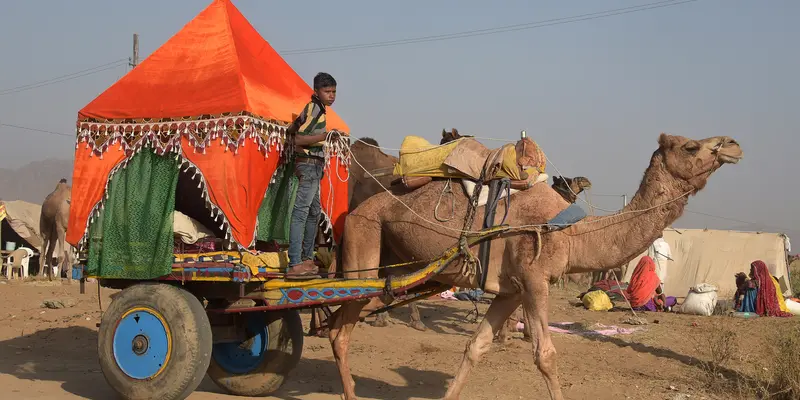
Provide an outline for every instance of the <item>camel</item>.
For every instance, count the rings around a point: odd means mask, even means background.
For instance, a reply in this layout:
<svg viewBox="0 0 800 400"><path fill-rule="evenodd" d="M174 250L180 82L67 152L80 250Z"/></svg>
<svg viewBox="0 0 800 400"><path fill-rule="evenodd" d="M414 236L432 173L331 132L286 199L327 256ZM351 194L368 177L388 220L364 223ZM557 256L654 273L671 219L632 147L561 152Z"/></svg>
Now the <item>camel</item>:
<svg viewBox="0 0 800 400"><path fill-rule="evenodd" d="M359 163L352 163L349 184L349 208L351 212L368 198L384 191L384 187L389 188L397 176L388 173L398 161L397 157L383 153L377 141L372 138L366 137L358 140L351 146L350 151L352 155ZM561 194L567 201L574 203L581 192L591 187L591 182L585 177L568 178L564 177L554 177L553 188ZM410 320L409 327L424 332L427 328L421 320L419 309L416 303L410 303ZM460 135L455 127L450 131L442 130L441 145L461 138L472 136ZM361 321L369 313L383 306L379 299L374 299L369 305L364 307L361 314ZM388 327L387 312L377 313L374 327ZM319 321L324 320L321 313L317 317ZM373 174L374 178L366 173L368 171Z"/></svg>
<svg viewBox="0 0 800 400"><path fill-rule="evenodd" d="M379 143L375 139L366 137L358 140L351 146L350 151L352 155L358 162L351 165L351 177L349 181L349 208L351 212L368 198L384 191L384 187L389 188L397 176L385 173L391 170L398 161L397 157L383 153L380 149ZM570 178L558 176L553 178L554 183L552 187L568 201L573 204L582 191L591 187L591 182L585 177ZM421 320L419 309L416 303L410 303L410 321L409 326L420 331L425 331L427 328ZM457 128L452 128L451 131L442 130L442 138L439 144L445 144L457 139L471 136L459 135ZM377 297L361 311L361 321L367 314L384 305ZM374 327L388 327L387 312L377 313ZM511 327L511 323L516 324L516 320L509 318L509 331ZM503 335L504 342L509 339L508 335ZM321 321L324 319L320 313L317 319ZM374 178L366 173L368 171L373 174Z"/></svg>
<svg viewBox="0 0 800 400"><path fill-rule="evenodd" d="M67 280L71 281L72 275L71 271L74 254L72 248L65 240L66 231L68 224L71 195L71 188L66 179L61 179L54 190L45 199L42 205L40 217L40 231L43 240L38 277L43 277L44 269L51 263L56 250L57 265L59 266L56 278L60 278L61 271L66 269ZM47 268L46 273L51 281L53 278L53 268Z"/></svg>
<svg viewBox="0 0 800 400"><path fill-rule="evenodd" d="M728 137L715 137L697 140L662 133L636 195L621 212L609 216L589 217L569 227L527 229L522 227L547 223L570 204L548 185L537 185L515 194L505 223L522 228L507 231L492 241L492 250L487 269L497 280L492 288L486 288L496 296L466 347L461 364L445 395L445 399L458 399L471 369L491 347L492 339L519 305L525 310L525 324L531 327L534 362L544 379L551 400L563 400L557 371L556 352L548 328L548 285L565 274L606 270L627 263L641 253L671 224L683 214L688 198L704 188L710 176L724 164L736 164L744 154L736 141ZM342 261L338 267L346 278L375 278L378 272L363 270L378 267L384 261L428 260L438 257L458 242L467 208L467 195L456 196L457 217L445 223L434 223L434 206L445 182L435 181L419 189L393 198L390 193L380 193L365 200L346 218L342 248ZM343 397L348 400L356 400L355 383L351 374L347 354L351 335L365 301L344 303L332 316L329 337L343 386ZM435 282L450 286L477 287L478 280L474 273L462 273L462 264L458 259L433 278ZM473 220L472 231L480 230L483 221L480 217ZM392 274L408 273L399 269L384 271ZM468 249L475 255L478 249L477 244ZM367 241L376 245L362 246ZM483 215L482 206L476 214ZM498 215L495 224L501 220L502 215Z"/></svg>

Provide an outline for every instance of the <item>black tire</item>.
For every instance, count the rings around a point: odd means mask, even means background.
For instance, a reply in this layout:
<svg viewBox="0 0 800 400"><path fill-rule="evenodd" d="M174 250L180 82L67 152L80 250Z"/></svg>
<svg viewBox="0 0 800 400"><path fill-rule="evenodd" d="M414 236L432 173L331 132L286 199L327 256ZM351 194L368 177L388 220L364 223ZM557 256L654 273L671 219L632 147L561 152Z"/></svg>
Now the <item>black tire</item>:
<svg viewBox="0 0 800 400"><path fill-rule="evenodd" d="M167 284L151 283L142 283L128 287L119 293L104 313L98 335L98 350L100 366L109 385L125 400L182 400L189 396L200 384L210 363L212 343L211 325L203 305L194 295L184 290ZM140 324L139 313L151 322L148 332L156 332L152 328L154 315L160 314L156 321L166 326L168 349L160 352L167 355L163 362L155 361L160 372L146 377L132 377L129 372L123 371L123 366L133 370L155 363L147 357L148 353L131 355L131 349L125 349L125 338L132 334L130 326L138 327L128 320L132 314L136 324ZM148 342L148 352L152 349L154 354L158 352L155 345L151 346L159 338L152 338L153 343ZM134 342L143 335L150 339L142 329L137 330L143 334L137 334ZM133 345L132 352L141 351L141 347ZM119 352L115 353L115 339ZM137 362L139 356L145 361Z"/></svg>
<svg viewBox="0 0 800 400"><path fill-rule="evenodd" d="M265 396L277 391L284 382L290 371L296 367L302 355L304 335L302 323L299 313L295 310L286 310L282 311L242 313L244 317L263 320L269 333L269 338L263 357L248 371L232 371L226 368L224 360L220 359L219 347L215 347L208 371L209 377L221 388L234 395L245 396Z"/></svg>

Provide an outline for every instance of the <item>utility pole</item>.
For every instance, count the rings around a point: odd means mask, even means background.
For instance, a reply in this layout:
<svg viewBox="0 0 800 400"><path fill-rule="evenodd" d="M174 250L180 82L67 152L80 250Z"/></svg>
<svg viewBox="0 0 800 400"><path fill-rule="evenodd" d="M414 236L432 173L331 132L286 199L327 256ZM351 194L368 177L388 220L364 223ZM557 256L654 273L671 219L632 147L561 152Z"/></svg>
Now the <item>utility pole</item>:
<svg viewBox="0 0 800 400"><path fill-rule="evenodd" d="M130 58L129 66L133 68L134 68L138 65L139 55L139 47L138 34L134 33L133 36L133 52L131 60Z"/></svg>
<svg viewBox="0 0 800 400"><path fill-rule="evenodd" d="M623 208L627 206L627 194L623 194L622 196L623 200Z"/></svg>

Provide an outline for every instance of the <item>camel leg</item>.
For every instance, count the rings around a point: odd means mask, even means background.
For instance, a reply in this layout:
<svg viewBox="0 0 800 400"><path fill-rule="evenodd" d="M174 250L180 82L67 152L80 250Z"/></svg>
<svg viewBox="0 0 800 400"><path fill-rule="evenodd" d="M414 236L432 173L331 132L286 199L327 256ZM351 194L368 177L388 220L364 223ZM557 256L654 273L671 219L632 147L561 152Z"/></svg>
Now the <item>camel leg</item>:
<svg viewBox="0 0 800 400"><path fill-rule="evenodd" d="M533 341L532 340L531 326L527 321L528 312L526 312L523 306L523 317L522 321L524 322L523 335L523 340L529 341Z"/></svg>
<svg viewBox="0 0 800 400"><path fill-rule="evenodd" d="M500 331L504 326L507 320L520 304L520 298L516 295L511 296L497 296L492 302L486 314L472 337L466 347L462 361L456 376L450 385L444 398L447 400L457 400L466 382L471 369L478 363L480 359L491 347L494 335Z"/></svg>
<svg viewBox="0 0 800 400"><path fill-rule="evenodd" d="M346 400L356 400L355 389L355 384L349 367L348 356L348 350L350 337L355 326L359 319L359 313L366 303L353 301L343 304L332 316L329 334L329 338L331 343L336 363L341 377L343 388L343 398Z"/></svg>
<svg viewBox="0 0 800 400"><path fill-rule="evenodd" d="M420 312L417 303L410 303L410 320L411 318L410 326L414 329L420 331L425 331L428 329L425 325L421 320Z"/></svg>
<svg viewBox="0 0 800 400"><path fill-rule="evenodd" d="M63 257L57 272L56 280L60 280L62 271L66 271L67 284L72 282L71 268L72 270L72 256L70 250L67 246L65 239L66 230L58 229L58 244L60 248L62 256Z"/></svg>
<svg viewBox="0 0 800 400"><path fill-rule="evenodd" d="M560 384L558 379L556 349L552 342L548 324L548 284L543 280L539 282L527 282L522 301L525 313L525 325L530 328L531 338L535 363L545 380L551 400L563 400Z"/></svg>
<svg viewBox="0 0 800 400"><path fill-rule="evenodd" d="M46 275L52 281L52 269L51 267L53 255L55 248L56 244L52 238L48 242L46 250L46 255L44 265L45 270L39 272L44 275L39 276L43 279Z"/></svg>
<svg viewBox="0 0 800 400"><path fill-rule="evenodd" d="M36 274L36 279L41 279L46 270L45 269L47 265L47 258L46 254L47 254L50 241L48 240L47 236L43 231L42 236L42 243L41 252L39 256L39 266L38 270Z"/></svg>

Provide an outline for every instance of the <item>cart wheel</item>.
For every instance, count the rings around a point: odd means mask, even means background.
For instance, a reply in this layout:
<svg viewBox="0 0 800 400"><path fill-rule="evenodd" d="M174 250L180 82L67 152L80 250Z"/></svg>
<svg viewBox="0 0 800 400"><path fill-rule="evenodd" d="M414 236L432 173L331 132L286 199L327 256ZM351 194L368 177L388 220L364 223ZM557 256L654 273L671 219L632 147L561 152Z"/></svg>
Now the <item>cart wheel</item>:
<svg viewBox="0 0 800 400"><path fill-rule="evenodd" d="M277 390L283 383L288 374L297 364L301 358L303 343L303 328L299 313L295 309L275 312L251 312L242 314L245 319L246 341L242 343L227 342L213 344L212 359L207 373L217 385L232 394L242 396L264 396Z"/></svg>
<svg viewBox="0 0 800 400"><path fill-rule="evenodd" d="M103 315L98 336L98 350L101 369L109 385L126 400L152 399L167 400L182 400L189 396L201 382L210 361L212 343L210 323L203 306L195 296L184 290L166 284L142 283L127 288L120 292Z"/></svg>

